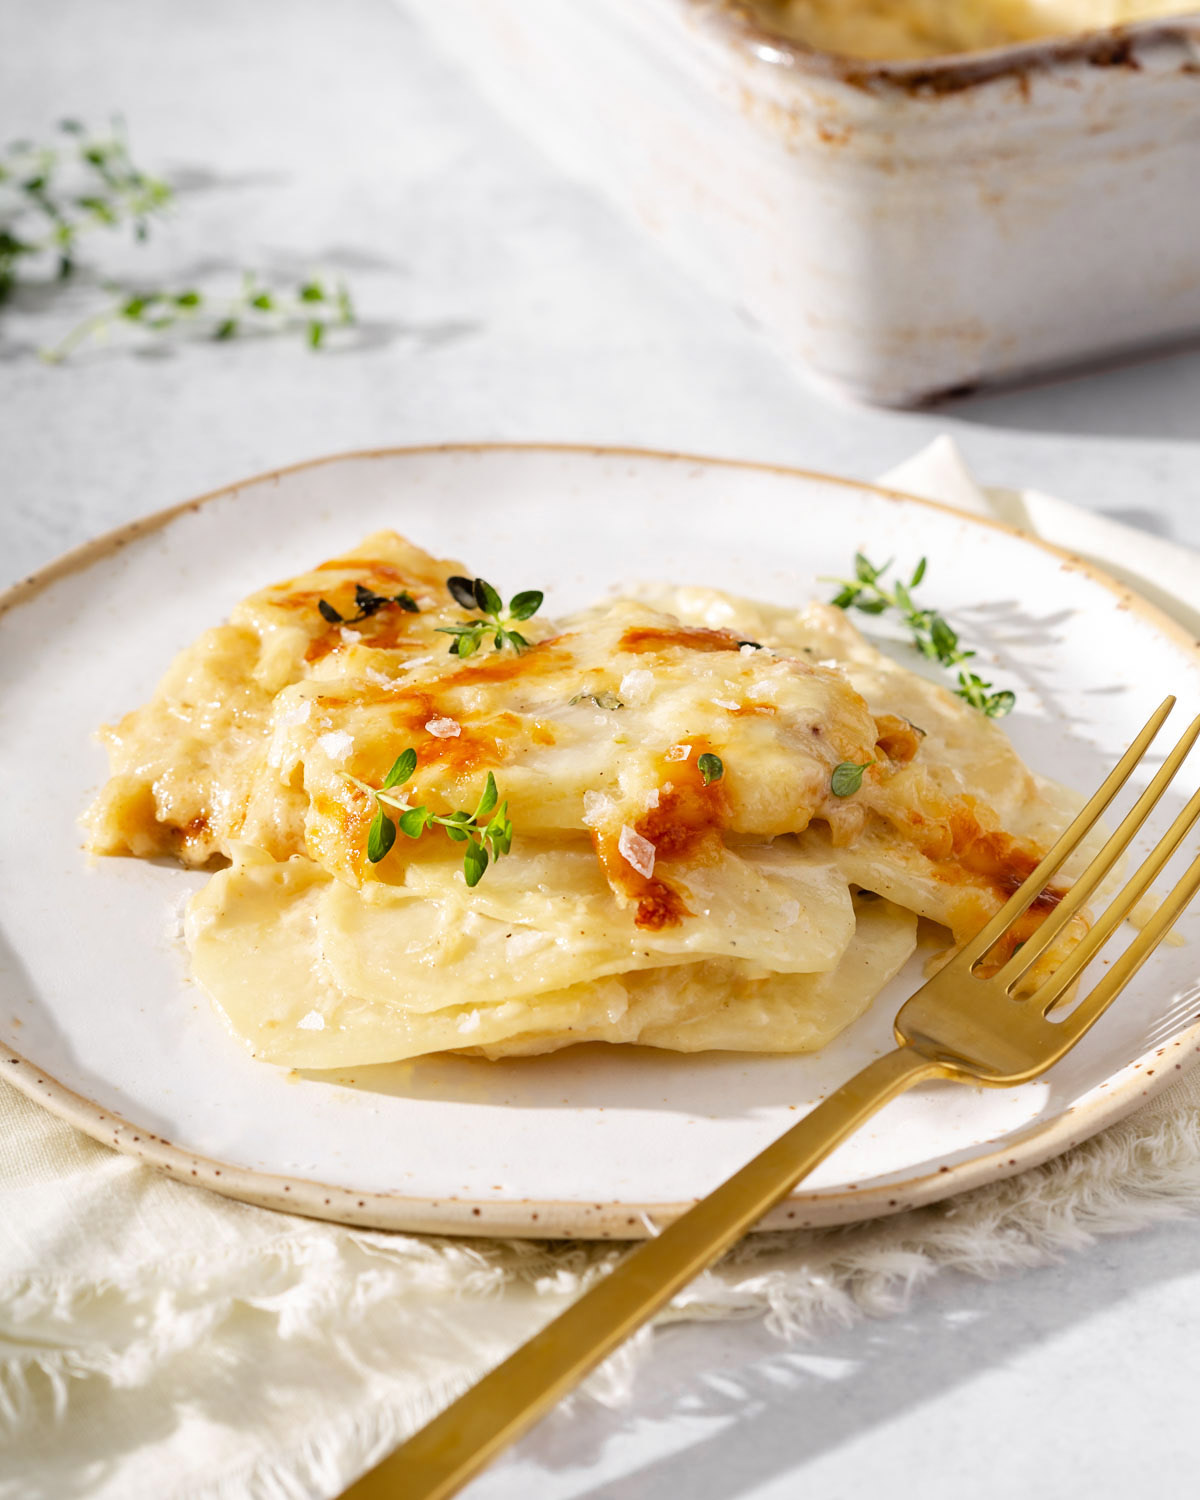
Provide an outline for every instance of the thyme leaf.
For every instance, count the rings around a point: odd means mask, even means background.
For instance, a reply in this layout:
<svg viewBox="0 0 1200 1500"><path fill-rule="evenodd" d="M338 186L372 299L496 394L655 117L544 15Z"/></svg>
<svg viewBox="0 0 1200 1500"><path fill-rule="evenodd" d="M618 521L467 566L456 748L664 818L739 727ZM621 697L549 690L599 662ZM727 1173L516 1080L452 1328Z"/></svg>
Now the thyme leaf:
<svg viewBox="0 0 1200 1500"><path fill-rule="evenodd" d="M386 856L393 844L396 836L395 826L391 818L386 815L381 804L379 805L369 830L368 841L368 859L373 863L378 863Z"/></svg>
<svg viewBox="0 0 1200 1500"><path fill-rule="evenodd" d="M576 694L568 700L569 706L574 706L582 702L590 702L599 709L607 711L614 711L622 709L625 705L616 694L608 690L599 693L581 692Z"/></svg>
<svg viewBox="0 0 1200 1500"><path fill-rule="evenodd" d="M831 779L831 790L836 797L843 798L852 795L860 789L865 771L874 761L858 764L844 761L834 768Z"/></svg>
<svg viewBox="0 0 1200 1500"><path fill-rule="evenodd" d="M724 772L724 766L721 758L712 753L705 753L698 758L697 766L705 786L722 779Z"/></svg>
<svg viewBox="0 0 1200 1500"><path fill-rule="evenodd" d="M394 762L383 781L383 790L389 790L409 780L415 771L417 764L417 754L414 748L410 747L400 754Z"/></svg>

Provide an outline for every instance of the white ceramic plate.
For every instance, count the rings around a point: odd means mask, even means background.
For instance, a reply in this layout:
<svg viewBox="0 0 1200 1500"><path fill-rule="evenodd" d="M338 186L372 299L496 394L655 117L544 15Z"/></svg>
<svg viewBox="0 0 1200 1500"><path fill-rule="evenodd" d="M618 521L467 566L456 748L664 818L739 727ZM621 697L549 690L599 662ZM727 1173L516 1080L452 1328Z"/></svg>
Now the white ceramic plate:
<svg viewBox="0 0 1200 1500"><path fill-rule="evenodd" d="M817 576L845 571L856 547L878 560L930 558L923 594L950 614L998 682L1017 691L1017 709L1005 725L1029 764L1083 790L1093 787L1167 692L1180 696L1179 721L1200 709L1200 652L1167 618L1077 562L1009 531L904 496L792 471L638 452L467 446L345 456L262 477L145 521L82 549L0 600L0 1067L10 1081L97 1138L194 1182L265 1205L384 1228L514 1235L640 1236L705 1193L889 1042L891 1016L920 975L913 965L835 1045L816 1057L689 1056L594 1046L504 1064L451 1057L302 1078L251 1060L188 979L177 923L185 897L206 878L163 863L87 859L75 819L106 774L92 729L146 698L175 651L252 589L310 566L379 526L392 526L433 551L481 568L506 590L545 585L550 615L590 602L620 583L666 579L707 584L786 603L829 593ZM1160 952L1093 1034L1046 1079L1013 1091L933 1084L892 1103L765 1221L770 1227L847 1221L928 1201L1047 1158L1127 1112L1189 1062L1200 1044L1199 912L1183 928L1189 944Z"/></svg>

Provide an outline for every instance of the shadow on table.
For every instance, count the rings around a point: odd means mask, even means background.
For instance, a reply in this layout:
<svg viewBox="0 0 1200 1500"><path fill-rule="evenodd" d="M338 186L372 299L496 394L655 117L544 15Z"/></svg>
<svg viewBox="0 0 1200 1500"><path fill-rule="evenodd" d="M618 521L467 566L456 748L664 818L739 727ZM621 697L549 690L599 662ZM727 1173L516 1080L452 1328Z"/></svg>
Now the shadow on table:
<svg viewBox="0 0 1200 1500"><path fill-rule="evenodd" d="M636 1387L637 1416L578 1403L551 1416L536 1435L469 1492L472 1500L516 1492L505 1486L505 1470L530 1464L563 1477L565 1484L548 1479L543 1493L554 1500L658 1500L674 1494L693 1500L734 1500L786 1475L801 1483L804 1465L1018 1358L1023 1353L1100 1314L1150 1285L1196 1273L1195 1226L1186 1223L1157 1229L1153 1256L1146 1256L1142 1237L1110 1240L1083 1253L1105 1265L1068 1280L1057 1267L1022 1273L1020 1316L1013 1317L1012 1277L992 1284L946 1272L916 1309L892 1319L869 1319L735 1365L718 1359L706 1366L695 1329L670 1329L659 1335L666 1353L674 1341L691 1340L680 1376L644 1375ZM688 1445L590 1487L584 1475L573 1485L569 1472L593 1465L611 1442L636 1428L644 1447L647 1428L676 1422L716 1426Z"/></svg>
<svg viewBox="0 0 1200 1500"><path fill-rule="evenodd" d="M942 409L962 423L1031 432L1195 442L1198 434L1196 413L1200 390L1200 338L1199 334L1169 346L1137 352L1103 365L1052 374L1008 387L982 390L946 403ZM1108 516L1153 530L1162 530L1162 521L1151 512L1137 509L1130 511L1109 510Z"/></svg>

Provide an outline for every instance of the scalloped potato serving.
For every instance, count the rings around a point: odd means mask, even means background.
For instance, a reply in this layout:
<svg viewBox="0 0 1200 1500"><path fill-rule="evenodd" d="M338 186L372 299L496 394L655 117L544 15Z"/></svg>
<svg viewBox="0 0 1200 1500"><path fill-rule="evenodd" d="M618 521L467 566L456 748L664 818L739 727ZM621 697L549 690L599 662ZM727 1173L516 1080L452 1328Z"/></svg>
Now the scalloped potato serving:
<svg viewBox="0 0 1200 1500"><path fill-rule="evenodd" d="M191 902L185 927L194 974L256 1057L289 1067L329 1068L471 1049L496 1058L598 1040L685 1050L806 1051L823 1046L856 1018L913 953L919 917L965 941L1024 878L1071 811L1068 796L1028 770L990 719L872 648L838 608L814 603L799 612L689 587L613 602L551 624L533 591L504 603L487 583L385 531L311 572L254 594L177 657L150 702L104 731L113 774L88 815L91 849L108 855L173 856L191 867L226 861Z"/></svg>

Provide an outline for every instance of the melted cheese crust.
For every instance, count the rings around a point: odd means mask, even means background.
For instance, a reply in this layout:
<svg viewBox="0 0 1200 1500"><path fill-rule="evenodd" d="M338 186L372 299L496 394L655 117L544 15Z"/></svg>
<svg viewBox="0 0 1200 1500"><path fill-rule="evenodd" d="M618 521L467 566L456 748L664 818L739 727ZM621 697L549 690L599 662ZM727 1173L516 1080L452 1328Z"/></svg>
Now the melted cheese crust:
<svg viewBox="0 0 1200 1500"><path fill-rule="evenodd" d="M629 1041L671 1048L795 1051L821 1046L856 1017L914 951L918 916L965 940L1026 875L1072 810L1058 790L1027 771L994 723L868 645L840 610L816 604L799 613L700 589L661 589L554 623L537 616L522 627L532 647L457 658L439 629L468 617L445 587L463 565L431 557L392 533L379 533L348 554L253 596L176 658L152 701L105 731L114 773L87 819L96 852L230 861L192 902L186 929L195 973L255 1055L283 1065L319 1068L392 1060L450 1048L498 1054L545 1051L583 1040ZM475 805L490 770L517 830L513 849L470 891L462 877L461 848L433 829L371 865L365 853L376 788L401 750L415 747L419 766L403 793L440 814ZM358 623L328 622L321 600L350 617L357 585L390 597L406 590L418 610L388 604ZM831 772L841 762L870 763L856 794L834 797ZM698 764L705 753L720 755L725 774L706 783Z"/></svg>
<svg viewBox="0 0 1200 1500"><path fill-rule="evenodd" d="M917 59L971 52L1050 37L1076 34L1158 16L1185 13L1196 8L1185 0L753 0L770 27L820 50L867 59Z"/></svg>

